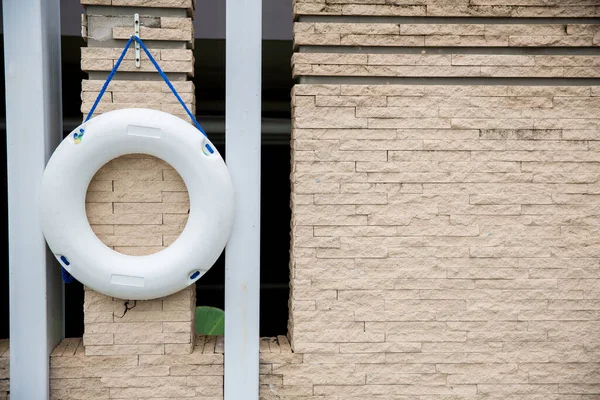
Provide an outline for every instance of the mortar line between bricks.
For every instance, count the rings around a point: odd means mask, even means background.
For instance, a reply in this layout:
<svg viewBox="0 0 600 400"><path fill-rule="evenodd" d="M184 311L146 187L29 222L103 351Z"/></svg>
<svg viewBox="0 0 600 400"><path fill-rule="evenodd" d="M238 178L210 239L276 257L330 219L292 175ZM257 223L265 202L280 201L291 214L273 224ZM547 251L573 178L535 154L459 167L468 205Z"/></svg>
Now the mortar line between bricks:
<svg viewBox="0 0 600 400"><path fill-rule="evenodd" d="M313 15L311 16L298 16L296 22L329 23L388 23L411 24L508 24L512 25L571 24L596 24L600 23L600 18L583 18L569 17L571 18L559 17L555 18L549 17L534 18L502 17L441 17L379 16Z"/></svg>
<svg viewBox="0 0 600 400"><path fill-rule="evenodd" d="M148 46L152 46L151 50L189 50L185 45L190 42L186 40L166 40L150 39L143 42ZM91 37L88 37L87 48L92 48L96 49L101 48L123 48L128 39L108 39L103 41L97 40Z"/></svg>
<svg viewBox="0 0 600 400"><path fill-rule="evenodd" d="M86 5L86 15L93 17L103 16L118 17L124 16L129 17L129 16L133 17L134 13L139 12L139 8L131 6L118 6L118 12L116 15L115 6L105 5ZM155 7L144 8L144 17L153 17L157 18L164 17L176 17L183 18L188 17L187 9L183 8Z"/></svg>
<svg viewBox="0 0 600 400"><path fill-rule="evenodd" d="M113 81L137 81L144 82L153 81L162 82L162 79L159 74L153 71L151 72L142 72L120 71L114 76ZM98 80L103 81L107 78L110 71L88 71L88 80ZM182 78L186 78L186 73L177 72L173 73L164 73L171 81L182 82L188 82Z"/></svg>
<svg viewBox="0 0 600 400"><path fill-rule="evenodd" d="M600 78L497 78L453 77L364 77L342 76L301 76L295 80L297 84L325 84L334 85L338 84L351 85L447 85L455 86L457 85L484 86L600 86Z"/></svg>
<svg viewBox="0 0 600 400"><path fill-rule="evenodd" d="M593 56L600 56L600 47L475 47L471 46L467 47L440 47L418 46L413 47L401 46L330 46L302 45L297 48L297 53L329 53L352 54L426 54L430 55L434 54L445 55L461 54L476 55L521 55L525 56L546 55L568 56L570 55Z"/></svg>

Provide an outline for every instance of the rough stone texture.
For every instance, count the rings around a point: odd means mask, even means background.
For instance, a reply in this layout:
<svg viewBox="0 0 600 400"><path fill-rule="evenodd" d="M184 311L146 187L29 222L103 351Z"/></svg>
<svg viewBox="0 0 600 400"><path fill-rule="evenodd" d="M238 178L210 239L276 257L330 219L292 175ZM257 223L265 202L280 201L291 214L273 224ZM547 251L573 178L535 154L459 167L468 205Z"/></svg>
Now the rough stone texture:
<svg viewBox="0 0 600 400"><path fill-rule="evenodd" d="M9 342L6 338L0 341L0 400L7 400L9 397Z"/></svg>
<svg viewBox="0 0 600 400"><path fill-rule="evenodd" d="M313 383L313 397L432 399L534 398L579 399L600 394L594 370L598 367L596 328L600 322L596 289L600 281L600 247L593 236L597 226L600 120L595 108L600 90L589 86L458 86L422 85L299 84L293 89L292 186L292 293L290 301L290 332L295 352L304 354L302 366L282 366L283 382Z"/></svg>
<svg viewBox="0 0 600 400"><path fill-rule="evenodd" d="M192 50L182 49L159 49L151 51L152 56L156 59L163 71L167 73L184 73L192 77L194 72L193 66L194 62L192 52ZM84 71L103 71L110 72L121 54L122 48L91 48L82 48L82 53L81 66ZM127 53L119 68L119 71L136 72L154 72L155 68L144 53L141 54L141 63L140 68L136 68L134 60L134 50L130 49Z"/></svg>
<svg viewBox="0 0 600 400"><path fill-rule="evenodd" d="M90 290L86 290L84 308L85 333L83 339L86 355L169 354L175 352L188 354L192 351L195 328L195 322L193 310L195 306L195 285L165 298L146 301L129 302L119 299L114 299ZM146 232L141 231L138 225L123 225L92 225L99 238L116 250L126 254L137 255L147 254L162 250L161 236L166 236L165 233L178 233L181 229L179 225L146 225ZM137 222L137 215L133 214L130 218ZM113 232L106 234L110 230L104 227L112 228Z"/></svg>
<svg viewBox="0 0 600 400"><path fill-rule="evenodd" d="M147 155L136 154L123 156L108 163L98 171L89 185L86 200L87 217L97 236L108 246L121 253L138 256L155 253L170 245L181 233L187 221L189 201L185 184L175 170L163 161ZM86 356L190 354L193 350L195 334L195 285L166 298L136 302L110 298L90 290L85 291L83 342ZM194 84L185 79L193 74L193 51L186 48L185 42L189 42L193 36L191 18L145 16L142 8L140 15L142 27L140 37L154 41L147 44L163 70L175 76L174 86L188 107L195 113ZM118 71L126 73L145 73L145 79L125 80L112 80L94 115L117 109L142 107L166 111L185 119L190 120L165 83L161 81L150 62L142 52L140 69L135 68L133 47L126 55ZM124 14L133 10L115 7L111 16L87 14L83 20L88 32L88 47L82 49L82 69L87 72L109 72L121 53L122 48L102 46L104 40L127 39L132 32L132 17ZM82 81L82 114L88 114L104 82L102 77ZM191 8L191 2L157 1L153 2L112 0L112 5L176 8L180 7ZM184 42L181 48L171 48L172 43Z"/></svg>
<svg viewBox="0 0 600 400"><path fill-rule="evenodd" d="M491 0L294 0L294 13L299 16L307 15L400 16L460 17L529 17L533 18L548 17L594 17L600 15L600 6L596 0L575 0L571 1L551 0L517 0L513 1Z"/></svg>
<svg viewBox="0 0 600 400"><path fill-rule="evenodd" d="M599 88L572 81L515 80L510 86L497 78L594 78L598 55L536 51L543 47L592 47L598 44L598 26L581 21L536 24L518 18L512 23L466 19L451 25L417 18L411 23L391 23L389 19L337 19L331 15L506 17L594 17L598 11L598 1L496 0L296 0L294 76L302 80L293 88L291 285L289 333L295 352L303 355L303 364L280 366L284 384L312 385L311 399L529 399L584 400L600 396L596 328L600 322L596 289L600 281L600 248L597 243L600 133ZM446 85L388 80L393 77L457 78ZM303 19L304 15L330 15L325 19ZM476 85L461 78L481 78ZM417 47L400 52L390 47ZM369 86L357 77L372 78ZM452 51L453 47L467 47L468 51Z"/></svg>
<svg viewBox="0 0 600 400"><path fill-rule="evenodd" d="M296 22L294 29L294 42L296 46L305 45L380 46L389 47L400 46L417 47L425 45L439 47L554 47L589 47L598 45L598 27L585 24L520 24L476 23L452 24L430 23L403 23L395 24L386 22L378 23L342 23L320 22Z"/></svg>
<svg viewBox="0 0 600 400"><path fill-rule="evenodd" d="M171 352L166 354L136 353L129 354L124 353L101 355L86 355L82 340L78 338L66 339L52 352L51 359L50 390L52 400L90 399L194 399L215 400L223 398L223 337L208 337L198 336L195 341L194 351L190 354ZM300 393L309 394L313 388L300 380L302 373L289 376L291 381L284 383L283 378L286 367L299 365L302 361L302 355L293 354L286 336L275 338L265 338L261 340L260 351L260 390L262 399L276 399L289 394Z"/></svg>
<svg viewBox="0 0 600 400"><path fill-rule="evenodd" d="M308 76L348 76L417 77L485 77L556 78L600 78L600 73L597 67L600 63L600 56L576 55L563 56L559 55L496 55L436 54L347 54L325 53L296 53L293 57L293 73L295 77Z"/></svg>
<svg viewBox="0 0 600 400"><path fill-rule="evenodd" d="M97 5L143 7L170 8L181 8L190 10L195 7L195 0L81 0L81 5Z"/></svg>
<svg viewBox="0 0 600 400"><path fill-rule="evenodd" d="M143 8L138 9L140 17L140 31L139 35L141 39L145 40L174 42L168 46L179 46L183 48L188 47L193 47L193 31L192 18L188 17L163 17L145 14ZM134 31L132 15L123 15L127 11L121 11L116 6L112 15L102 15L84 14L82 25L85 29L82 33L84 40L92 40L99 43L111 40L128 40ZM160 49L161 45L159 42L158 46Z"/></svg>
<svg viewBox="0 0 600 400"><path fill-rule="evenodd" d="M325 52L297 52L292 59L296 78L321 77L321 84L297 84L293 90L291 283L289 337L261 340L260 399L335 400L480 400L513 399L591 400L600 396L597 328L600 324L600 247L597 240L600 187L600 88L557 79L541 85L522 80L509 85L497 78L598 78L599 57L591 55L547 55L530 49L542 47L590 47L600 44L597 25L575 21L537 24L517 19L511 24L464 20L461 24L366 22L302 22L302 15L517 17L598 17L597 0L296 0L295 44L332 47ZM190 292L138 304L124 315L124 302L86 291L84 348L77 338L63 341L51 358L51 390L54 399L98 398L167 399L201 398L215 400L223 398L223 340L198 337L192 349ZM88 197L88 214L102 222L93 226L99 236L115 249L135 249L135 255L157 250L168 243L185 221L185 192L173 171L154 158L128 157L106 167L93 182ZM171 108L168 90L160 82L118 81L109 86L110 98L100 105L100 111L134 104ZM385 78L396 77L480 77L483 84L389 84ZM115 62L115 49L93 49L83 57L99 71ZM171 53L155 49L162 62L194 63L183 47ZM100 89L101 81L83 81L83 111ZM335 46L377 46L385 50L349 54L336 51ZM476 52L481 47L522 47L518 54ZM193 85L176 81L177 88L193 106ZM392 54L390 46L421 47L420 54ZM474 51L434 53L426 47L471 47ZM352 77L384 77L368 86ZM151 29L174 29L178 26L162 21ZM333 79L346 76L344 85Z"/></svg>

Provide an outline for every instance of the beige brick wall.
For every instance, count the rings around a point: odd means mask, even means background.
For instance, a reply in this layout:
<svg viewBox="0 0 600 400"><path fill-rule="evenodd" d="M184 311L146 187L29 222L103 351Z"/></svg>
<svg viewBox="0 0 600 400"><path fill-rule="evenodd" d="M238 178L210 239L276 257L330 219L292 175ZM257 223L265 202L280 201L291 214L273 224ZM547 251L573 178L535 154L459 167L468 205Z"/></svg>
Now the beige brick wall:
<svg viewBox="0 0 600 400"><path fill-rule="evenodd" d="M600 396L598 344L600 268L597 215L600 191L600 87L595 80L600 59L596 52L598 26L577 18L598 17L597 1L487 0L327 1L296 1L294 70L298 83L293 90L291 283L289 337L261 340L261 399L380 400L474 400L519 399L590 400ZM191 335L185 307L194 294L181 294L151 302L140 302L122 317L124 303L87 291L85 349L79 339L66 339L51 357L51 398L223 399L223 340L198 337L190 354L187 339ZM153 215L172 215L164 197L171 172L154 159L134 157L117 163L155 163L135 185L155 188L154 197ZM125 81L113 83L111 104L143 104L155 96L131 96L139 84L151 93L164 91L154 83ZM110 189L96 196L118 210L136 193ZM116 228L127 224L102 223L94 228L117 247ZM165 228L151 222L154 243L165 245ZM90 80L84 84L84 104L100 88ZM108 166L101 174L119 182L118 168ZM464 17L461 21L426 20L430 17ZM506 17L545 18L538 23ZM102 59L115 61L113 53L102 55ZM474 20L470 17L496 17L500 19ZM141 232L128 225L128 235Z"/></svg>
<svg viewBox="0 0 600 400"><path fill-rule="evenodd" d="M293 185L293 279L291 331L295 351L304 353L304 364L313 369L314 394L343 398L399 395L461 398L553 395L561 399L574 395L600 393L597 378L588 372L598 367L597 339L600 273L597 227L600 120L596 111L598 87L582 86L300 85L294 88ZM345 370L335 379L316 371L326 363Z"/></svg>
<svg viewBox="0 0 600 400"><path fill-rule="evenodd" d="M282 366L284 385L301 377L303 386L312 386L312 398L343 399L586 399L600 396L598 349L600 250L597 239L600 150L600 90L597 81L579 80L598 77L597 33L600 26L576 18L597 16L599 2L497 1L405 1L296 1L294 70L298 83L293 89L292 178L292 286L289 330L295 352L304 354L302 365ZM543 17L538 22L504 17ZM430 16L465 18L426 20ZM476 20L468 17L502 17Z"/></svg>
<svg viewBox="0 0 600 400"><path fill-rule="evenodd" d="M129 302L126 306L123 300L111 298L91 290L85 291L84 315L85 329L83 340L86 355L90 356L154 354L158 355L171 354L189 354L192 350L195 329L193 311L195 307L195 284L189 288L164 298L146 301Z"/></svg>
<svg viewBox="0 0 600 400"><path fill-rule="evenodd" d="M189 209L189 200L184 182L175 170L161 160L147 155L134 154L121 157L106 164L91 181L86 200L86 209L89 222L99 238L108 246L124 254L143 255L155 253L170 245L181 233L187 221ZM163 69L174 80L173 84L191 111L195 112L194 84L186 79L193 77L194 63L192 52L193 27L190 16L192 4L188 3L189 9L180 10L181 17L175 17L165 11L143 8L127 8L113 7L110 13L92 8L82 19L88 47L82 48L81 66L84 71L89 73L89 79L82 81L82 103L81 110L84 115L89 111L101 88L107 75L120 55L125 41L133 32L133 12L139 13L141 25L140 37L146 40L148 47ZM85 291L83 344L87 356L156 354L188 354L193 351L195 335L195 285L166 298L128 303L120 299L114 299L90 290ZM116 109L142 107L162 110L189 120L183 109L144 54L141 58L141 68L135 68L134 52L131 48L126 55L114 80L108 88L94 115ZM185 7L185 2L155 1L151 5L162 9ZM144 6L142 1L112 1L113 6Z"/></svg>
<svg viewBox="0 0 600 400"><path fill-rule="evenodd" d="M195 341L194 351L190 354L116 354L89 356L84 349L81 339L66 339L52 352L50 364L51 399L61 400L82 399L190 399L217 400L223 398L223 337L198 337ZM260 352L260 362L261 398L267 400L310 395L313 389L309 386L302 386L302 377L298 375L291 381L284 384L282 374L286 365L293 366L302 362L302 355L292 354L288 340L283 336L276 338L266 338L261 341Z"/></svg>
<svg viewBox="0 0 600 400"><path fill-rule="evenodd" d="M8 399L9 395L9 340L5 339L0 341L0 400L4 400Z"/></svg>
<svg viewBox="0 0 600 400"><path fill-rule="evenodd" d="M557 17L581 17L588 18L600 16L600 6L595 0L576 0L572 1L548 0L398 0L293 0L295 16L379 16L386 17L393 16L416 17L500 17L531 18L544 17L548 18Z"/></svg>
<svg viewBox="0 0 600 400"><path fill-rule="evenodd" d="M600 29L597 25L579 24L522 24L470 23L466 20L465 23L429 23L425 24L411 23L363 23L297 22L294 28L294 45L372 46L393 47L401 46L414 47L430 46L434 47L454 47L458 46L477 47L553 47L569 46L574 47L587 47L599 44L600 36L596 36Z"/></svg>
<svg viewBox="0 0 600 400"><path fill-rule="evenodd" d="M510 78L599 78L598 68L593 68L599 62L596 56L581 55L571 56L545 55L493 55L487 56L464 54L349 54L321 53L295 53L293 60L294 64L293 73L295 77L308 76L349 76L372 77L453 77Z"/></svg>
<svg viewBox="0 0 600 400"><path fill-rule="evenodd" d="M195 8L196 2L195 0L81 0L81 5L96 5L140 7L179 9L183 9L189 12Z"/></svg>
<svg viewBox="0 0 600 400"><path fill-rule="evenodd" d="M136 154L121 157L111 161L99 170L89 186L86 200L88 220L96 234L106 245L123 254L140 255L155 253L169 246L181 233L187 221L189 209L189 199L184 182L176 171L162 160L144 154Z"/></svg>

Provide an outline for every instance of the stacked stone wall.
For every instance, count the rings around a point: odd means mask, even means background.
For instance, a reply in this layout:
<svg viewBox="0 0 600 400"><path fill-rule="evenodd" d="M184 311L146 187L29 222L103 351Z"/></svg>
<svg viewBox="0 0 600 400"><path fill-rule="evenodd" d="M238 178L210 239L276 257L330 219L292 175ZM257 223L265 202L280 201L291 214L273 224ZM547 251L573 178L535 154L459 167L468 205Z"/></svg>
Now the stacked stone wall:
<svg viewBox="0 0 600 400"><path fill-rule="evenodd" d="M297 82L293 91L292 176L293 229L290 334L295 352L304 354L302 365L284 367L284 384L303 371L303 385L312 386L312 398L343 399L592 399L600 394L598 341L600 272L598 236L600 138L598 62L598 2L592 1L377 1L296 1L294 71Z"/></svg>
<svg viewBox="0 0 600 400"><path fill-rule="evenodd" d="M599 3L594 0L312 0L295 2L292 110L292 221L290 318L288 336L261 340L261 399L330 400L480 400L513 399L592 400L600 395L600 355L597 329L600 324L600 219L600 100ZM125 314L124 302L86 291L84 338L64 340L51 356L51 391L53 399L223 399L223 340L193 335L193 288L163 299L139 303ZM88 216L99 237L119 251L138 255L160 250L175 238L185 221L186 194L182 183L165 163L147 157L134 156L109 163L93 181L88 194ZM117 6L139 7L147 27L141 31L193 108L190 19L191 1L87 0L88 10L83 27L89 46L82 54L82 65L91 75L83 84L83 113L87 110L130 30ZM178 113L168 92L150 71L136 70L128 64L126 79L114 82L100 111L140 105ZM0 358L0 398L7 385L7 358ZM116 26L89 34L109 21Z"/></svg>

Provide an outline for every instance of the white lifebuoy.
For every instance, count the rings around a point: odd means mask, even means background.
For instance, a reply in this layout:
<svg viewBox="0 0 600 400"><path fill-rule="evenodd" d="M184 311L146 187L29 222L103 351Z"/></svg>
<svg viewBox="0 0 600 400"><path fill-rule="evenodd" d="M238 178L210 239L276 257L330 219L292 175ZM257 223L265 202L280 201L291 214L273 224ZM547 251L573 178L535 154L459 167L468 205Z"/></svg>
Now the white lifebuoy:
<svg viewBox="0 0 600 400"><path fill-rule="evenodd" d="M98 292L121 299L142 300L162 297L179 291L197 280L212 266L221 253L229 237L233 221L233 186L226 166L221 156L207 138L189 123L168 113L147 109L123 109L103 114L84 123L84 134L80 135L80 126L63 140L49 160L42 180L40 204L41 208L41 226L49 247L63 267L78 280ZM109 161L120 156L135 153L144 153L160 158L169 164L180 174L188 189L190 200L190 210L187 224L180 236L171 246L155 254L144 256L130 256L119 253L104 245L91 229L86 216L85 202L88 185L98 170Z"/></svg>

